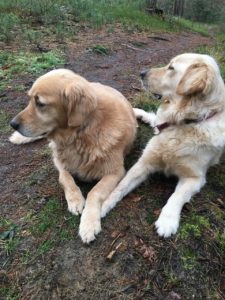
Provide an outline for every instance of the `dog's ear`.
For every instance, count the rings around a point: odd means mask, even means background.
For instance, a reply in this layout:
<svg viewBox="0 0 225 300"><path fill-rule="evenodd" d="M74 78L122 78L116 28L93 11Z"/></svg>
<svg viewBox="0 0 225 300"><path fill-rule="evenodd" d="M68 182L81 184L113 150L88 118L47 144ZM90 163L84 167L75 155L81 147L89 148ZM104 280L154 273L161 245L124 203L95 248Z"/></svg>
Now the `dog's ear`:
<svg viewBox="0 0 225 300"><path fill-rule="evenodd" d="M94 111L97 105L97 99L88 82L72 82L66 87L64 92L66 109L67 112L68 124L69 127L75 127L79 126L85 122L90 114L90 113Z"/></svg>
<svg viewBox="0 0 225 300"><path fill-rule="evenodd" d="M179 83L176 90L177 94L181 95L190 96L196 94L200 94L206 95L210 90L212 86L213 76L213 71L206 64L202 63L197 63L190 66L189 66Z"/></svg>

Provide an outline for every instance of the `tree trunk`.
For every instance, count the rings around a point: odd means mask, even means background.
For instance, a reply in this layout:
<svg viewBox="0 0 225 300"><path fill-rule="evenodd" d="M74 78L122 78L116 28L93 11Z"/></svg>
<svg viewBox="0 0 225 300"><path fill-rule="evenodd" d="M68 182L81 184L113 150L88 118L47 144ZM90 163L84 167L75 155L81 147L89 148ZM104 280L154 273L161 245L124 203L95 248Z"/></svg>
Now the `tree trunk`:
<svg viewBox="0 0 225 300"><path fill-rule="evenodd" d="M148 3L149 4L149 8L151 8L155 9L157 5L157 0L149 0Z"/></svg>
<svg viewBox="0 0 225 300"><path fill-rule="evenodd" d="M174 15L179 16L183 16L184 12L184 8L185 0L175 0L174 3Z"/></svg>

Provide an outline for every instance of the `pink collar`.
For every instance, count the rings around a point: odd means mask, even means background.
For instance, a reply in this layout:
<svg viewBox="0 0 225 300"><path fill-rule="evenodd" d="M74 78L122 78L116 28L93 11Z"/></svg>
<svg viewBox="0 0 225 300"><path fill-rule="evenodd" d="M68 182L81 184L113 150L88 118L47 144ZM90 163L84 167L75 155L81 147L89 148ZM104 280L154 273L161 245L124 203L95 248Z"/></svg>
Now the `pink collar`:
<svg viewBox="0 0 225 300"><path fill-rule="evenodd" d="M186 119L182 120L181 124L188 124L195 123L199 123L205 120L207 120L211 118L217 114L217 112L213 111L215 112L210 112L210 114L206 116L206 114L203 118L195 119ZM173 125L177 125L174 123L165 122L155 126L154 128L157 129L158 133L161 133L162 130L169 127Z"/></svg>

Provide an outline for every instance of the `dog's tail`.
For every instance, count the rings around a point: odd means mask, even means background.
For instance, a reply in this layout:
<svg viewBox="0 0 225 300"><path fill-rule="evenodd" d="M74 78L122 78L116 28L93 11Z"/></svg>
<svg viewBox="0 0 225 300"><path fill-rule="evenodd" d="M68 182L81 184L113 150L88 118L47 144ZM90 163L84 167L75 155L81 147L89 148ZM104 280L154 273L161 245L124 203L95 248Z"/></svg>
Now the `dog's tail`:
<svg viewBox="0 0 225 300"><path fill-rule="evenodd" d="M9 137L9 141L14 144L24 144L33 142L37 140L45 138L45 136L31 137L26 137L20 134L20 133L16 131Z"/></svg>
<svg viewBox="0 0 225 300"><path fill-rule="evenodd" d="M135 115L137 119L141 119L144 122L148 124L152 127L155 127L156 118L156 114L153 112L147 112L141 109L137 108L133 108Z"/></svg>

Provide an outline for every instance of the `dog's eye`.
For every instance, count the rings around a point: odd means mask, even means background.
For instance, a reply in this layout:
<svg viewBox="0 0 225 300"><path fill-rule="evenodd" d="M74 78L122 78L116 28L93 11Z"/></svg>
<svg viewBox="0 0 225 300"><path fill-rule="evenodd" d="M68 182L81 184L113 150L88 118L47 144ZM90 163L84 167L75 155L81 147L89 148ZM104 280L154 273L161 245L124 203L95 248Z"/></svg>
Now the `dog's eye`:
<svg viewBox="0 0 225 300"><path fill-rule="evenodd" d="M35 103L37 107L44 107L46 104L40 101L39 97L37 96L35 96Z"/></svg>
<svg viewBox="0 0 225 300"><path fill-rule="evenodd" d="M168 68L168 70L174 70L174 68L171 64Z"/></svg>

